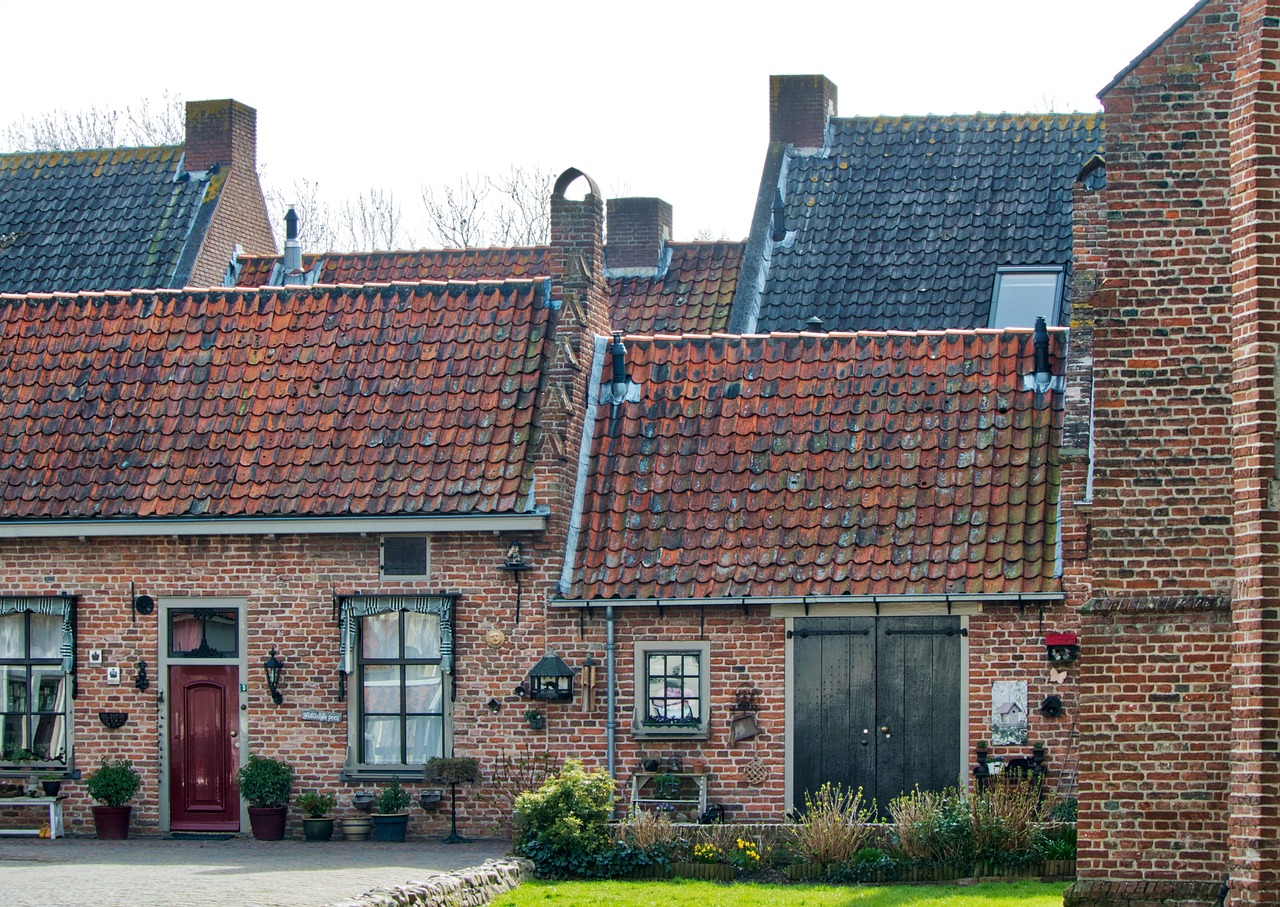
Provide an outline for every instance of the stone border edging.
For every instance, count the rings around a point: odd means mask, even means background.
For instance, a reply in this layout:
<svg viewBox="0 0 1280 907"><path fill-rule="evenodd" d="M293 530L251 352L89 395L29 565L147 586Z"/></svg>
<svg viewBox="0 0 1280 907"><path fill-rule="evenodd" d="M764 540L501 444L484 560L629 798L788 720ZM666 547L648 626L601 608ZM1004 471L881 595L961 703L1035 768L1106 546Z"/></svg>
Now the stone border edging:
<svg viewBox="0 0 1280 907"><path fill-rule="evenodd" d="M374 889L355 899L331 904L326 907L482 907L490 902L495 895L514 889L533 875L533 862L520 858L507 858L498 860L488 860L479 866L436 875L418 883Z"/></svg>

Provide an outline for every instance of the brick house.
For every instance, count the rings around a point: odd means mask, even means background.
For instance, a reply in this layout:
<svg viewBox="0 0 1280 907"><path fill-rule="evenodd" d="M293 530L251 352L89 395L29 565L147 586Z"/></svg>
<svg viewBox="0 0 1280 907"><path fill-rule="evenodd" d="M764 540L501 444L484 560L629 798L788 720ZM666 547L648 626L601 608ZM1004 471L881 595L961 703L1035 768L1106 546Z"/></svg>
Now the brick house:
<svg viewBox="0 0 1280 907"><path fill-rule="evenodd" d="M1276 288L1273 270L1275 189L1269 176L1274 147L1277 10L1275 4L1206 0L1194 6L1103 89L1107 153L1083 173L1077 195L1076 313L1071 342L1092 350L1093 458L1082 448L1069 458L1092 469L1076 490L1064 488L1064 535L1076 539L1067 561L1067 582L1081 603L1080 879L1067 894L1067 905L1280 904L1276 755L1275 512L1276 500Z"/></svg>
<svg viewBox="0 0 1280 907"><path fill-rule="evenodd" d="M181 145L0 154L0 292L14 293L125 290L141 288L223 285L241 252L269 253L275 249L256 169L256 110L233 100L187 102L185 142Z"/></svg>
<svg viewBox="0 0 1280 907"><path fill-rule="evenodd" d="M84 832L90 804L75 779L107 756L132 758L145 777L133 820L138 830L239 830L242 805L229 777L248 751L286 758L299 770L299 787L348 794L394 776L420 787L422 762L433 755L478 752L491 741L518 741L522 710L513 691L547 645L543 625L502 566L512 546L522 546L530 588L557 577L581 424L589 338L606 330L600 273L604 205L595 186L581 203L564 198L564 186L582 175L569 170L555 190L547 277L487 282L417 281L366 286L5 295L0 310L0 339L8 364L0 383L4 412L0 617L4 649L3 746L11 768L15 748L35 749L39 767L69 774L68 827ZM278 690L269 689L262 669L268 656L285 663Z"/></svg>

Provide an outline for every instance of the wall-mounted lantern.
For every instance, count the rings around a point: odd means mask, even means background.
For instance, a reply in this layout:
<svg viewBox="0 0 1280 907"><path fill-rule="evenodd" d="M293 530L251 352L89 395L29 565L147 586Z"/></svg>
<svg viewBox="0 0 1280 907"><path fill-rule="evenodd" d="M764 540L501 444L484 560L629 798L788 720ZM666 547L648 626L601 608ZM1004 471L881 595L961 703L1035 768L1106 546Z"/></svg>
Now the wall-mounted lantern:
<svg viewBox="0 0 1280 907"><path fill-rule="evenodd" d="M527 687L529 698L552 701L570 701L573 697L574 671L558 656L548 653L530 671Z"/></svg>
<svg viewBox="0 0 1280 907"><path fill-rule="evenodd" d="M269 653L269 657L264 663L264 670L271 698L278 705L283 703L283 697L278 688L281 678L284 663L277 658L277 651L273 646Z"/></svg>
<svg viewBox="0 0 1280 907"><path fill-rule="evenodd" d="M145 691L150 687L150 682L147 672L147 662L140 660L137 664L135 683L135 687L140 691Z"/></svg>
<svg viewBox="0 0 1280 907"><path fill-rule="evenodd" d="M1048 660L1055 663L1069 663L1077 660L1079 651L1077 634L1073 632L1066 632L1062 633L1047 633L1044 638L1044 643L1046 647Z"/></svg>

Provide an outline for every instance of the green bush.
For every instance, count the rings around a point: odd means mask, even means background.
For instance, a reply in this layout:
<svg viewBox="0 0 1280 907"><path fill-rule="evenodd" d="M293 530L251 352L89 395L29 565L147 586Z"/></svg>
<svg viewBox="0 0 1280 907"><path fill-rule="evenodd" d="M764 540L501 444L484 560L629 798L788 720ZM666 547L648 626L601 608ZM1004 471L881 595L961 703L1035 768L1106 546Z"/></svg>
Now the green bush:
<svg viewBox="0 0 1280 907"><path fill-rule="evenodd" d="M888 809L894 823L894 849L902 859L915 862L963 866L972 863L974 854L969 805L963 792L953 788L936 791L922 791L918 788L891 800Z"/></svg>
<svg viewBox="0 0 1280 907"><path fill-rule="evenodd" d="M516 808L523 818L516 843L516 853L534 861L539 876L547 878L598 877L619 874L635 855L633 848L623 845L615 847L608 824L613 815L615 798L614 781L603 771L586 771L580 762L572 760L536 790L520 794L516 801Z"/></svg>
<svg viewBox="0 0 1280 907"><path fill-rule="evenodd" d="M251 753L246 764L239 769L236 776L241 794L250 805L256 808L275 808L287 806L294 779L294 768L284 761Z"/></svg>
<svg viewBox="0 0 1280 907"><path fill-rule="evenodd" d="M108 807L121 807L127 804L137 793L141 785L141 777L129 760L109 760L103 759L101 765L90 774L86 780L86 789L92 799Z"/></svg>

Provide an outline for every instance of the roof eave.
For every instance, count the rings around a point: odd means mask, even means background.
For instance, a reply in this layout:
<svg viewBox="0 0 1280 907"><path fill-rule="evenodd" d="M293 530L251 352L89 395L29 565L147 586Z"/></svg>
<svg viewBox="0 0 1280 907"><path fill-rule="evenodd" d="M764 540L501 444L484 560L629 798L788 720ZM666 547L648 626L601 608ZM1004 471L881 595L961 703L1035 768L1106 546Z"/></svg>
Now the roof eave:
<svg viewBox="0 0 1280 907"><path fill-rule="evenodd" d="M300 535L382 533L439 533L543 531L549 514L542 508L526 513L390 515L232 517L228 516L198 517L11 520L0 521L0 539L61 538L101 538Z"/></svg>
<svg viewBox="0 0 1280 907"><path fill-rule="evenodd" d="M927 603L1034 602L1048 602L1065 600L1064 592L1000 592L996 593L919 593L860 595L762 596L737 596L694 598L647 598L633 599L611 598L583 599L557 599L550 602L550 606L556 608L638 607L740 607L754 605L904 604Z"/></svg>

